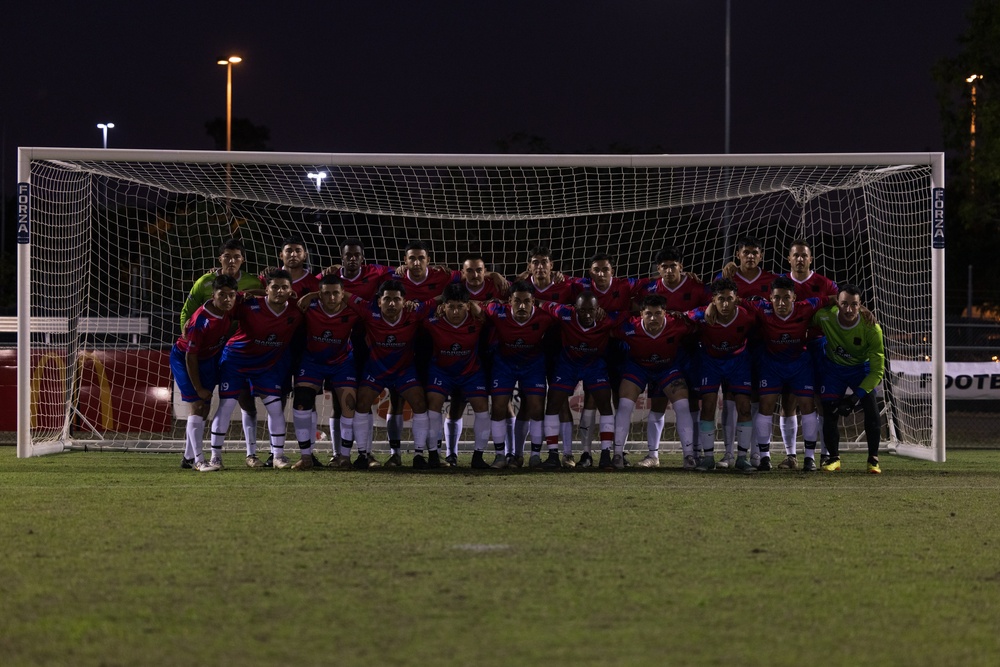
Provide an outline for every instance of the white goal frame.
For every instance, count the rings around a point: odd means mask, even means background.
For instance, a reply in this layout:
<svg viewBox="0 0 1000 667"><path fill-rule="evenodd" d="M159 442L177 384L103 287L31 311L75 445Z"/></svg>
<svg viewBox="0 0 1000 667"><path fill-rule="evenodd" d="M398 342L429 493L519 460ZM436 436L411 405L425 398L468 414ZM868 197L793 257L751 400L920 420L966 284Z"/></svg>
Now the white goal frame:
<svg viewBox="0 0 1000 667"><path fill-rule="evenodd" d="M771 167L880 165L929 167L931 171L932 204L927 212L927 242L933 246L930 252L931 295L931 447L891 442L889 447L904 455L943 462L945 457L944 215L943 211L944 171L944 153L772 154L689 155L554 155L350 154L133 150L52 148L18 148L17 234L17 293L17 457L35 456L64 451L73 443L68 428L62 440L37 444L31 443L31 332L55 331L66 325L31 317L30 287L32 258L31 231L31 163L36 160L99 161L276 165L291 165L313 168L317 165L375 167L492 167L528 168L607 167L624 169L667 167Z"/></svg>

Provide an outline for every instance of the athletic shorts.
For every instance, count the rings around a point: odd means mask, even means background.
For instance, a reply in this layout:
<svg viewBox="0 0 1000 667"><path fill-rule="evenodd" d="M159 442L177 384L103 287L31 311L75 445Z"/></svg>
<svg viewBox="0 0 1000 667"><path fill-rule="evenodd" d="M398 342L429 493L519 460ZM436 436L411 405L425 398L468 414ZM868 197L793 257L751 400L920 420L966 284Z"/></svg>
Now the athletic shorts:
<svg viewBox="0 0 1000 667"><path fill-rule="evenodd" d="M803 353L797 359L790 361L777 359L764 352L759 359L758 370L758 386L760 395L769 395L781 393L786 388L796 396L811 397L815 394L815 384L813 368L813 362L809 354Z"/></svg>
<svg viewBox="0 0 1000 667"><path fill-rule="evenodd" d="M390 372L379 364L369 360L362 375L359 386L366 386L379 393L386 388L392 389L401 394L415 387L422 387L415 368L412 364L397 372Z"/></svg>
<svg viewBox="0 0 1000 667"><path fill-rule="evenodd" d="M551 374L549 383L552 390L556 390L570 394L574 392L576 385L582 381L585 390L589 392L610 389L610 382L606 363L602 358L582 363L572 361L560 355Z"/></svg>
<svg viewBox="0 0 1000 667"><path fill-rule="evenodd" d="M701 395L716 393L725 380L729 390L734 394L740 394L749 395L751 391L751 365L749 351L745 349L735 356L721 359L702 354L699 363L699 391Z"/></svg>
<svg viewBox="0 0 1000 667"><path fill-rule="evenodd" d="M622 380L631 382L639 387L641 391L648 388L647 398L662 397L666 395L666 388L675 381L684 379L683 374L675 365L658 369L649 369L631 360L627 360L622 370Z"/></svg>
<svg viewBox="0 0 1000 667"><path fill-rule="evenodd" d="M481 368L471 373L459 375L442 370L432 362L428 370L428 383L425 391L441 394L448 396L457 395L466 398L472 398L487 397L486 380L484 372Z"/></svg>
<svg viewBox="0 0 1000 667"><path fill-rule="evenodd" d="M512 364L498 355L494 359L492 380L490 394L494 396L512 396L515 385L520 385L521 394L526 395L545 396L546 390L546 365L545 358L540 356L533 360L523 364Z"/></svg>
<svg viewBox="0 0 1000 667"><path fill-rule="evenodd" d="M185 360L186 354L175 347L171 350L170 359L170 366L184 402L194 402L202 400L197 394L188 374ZM202 386L210 391L214 391L219 379L219 355L217 354L212 357L198 362L199 375Z"/></svg>
<svg viewBox="0 0 1000 667"><path fill-rule="evenodd" d="M272 366L264 368L246 367L241 359L224 359L220 365L219 392L220 398L236 398L245 387L249 387L254 396L284 396L284 386L290 376L290 355L284 354Z"/></svg>
<svg viewBox="0 0 1000 667"><path fill-rule="evenodd" d="M820 386L819 392L822 401L827 402L837 400L845 395L847 388L856 389L870 372L870 367L868 363L849 366L840 365L826 358L821 365Z"/></svg>
<svg viewBox="0 0 1000 667"><path fill-rule="evenodd" d="M301 360L299 369L295 376L295 387L305 383L318 386L321 390L326 387L333 389L340 388L354 388L357 383L356 367L352 354L347 359L337 364L316 363L307 356Z"/></svg>

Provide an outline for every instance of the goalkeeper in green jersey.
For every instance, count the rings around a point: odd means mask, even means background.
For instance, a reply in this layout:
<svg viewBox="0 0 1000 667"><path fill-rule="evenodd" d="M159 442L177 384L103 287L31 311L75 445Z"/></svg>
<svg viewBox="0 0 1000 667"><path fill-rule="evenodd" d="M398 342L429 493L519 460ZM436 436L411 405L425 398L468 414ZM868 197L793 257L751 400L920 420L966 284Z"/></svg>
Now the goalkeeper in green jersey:
<svg viewBox="0 0 1000 667"><path fill-rule="evenodd" d="M842 284L839 289L836 304L815 313L812 322L823 329L825 337L825 352L820 369L820 396L824 411L823 436L831 459L821 467L824 471L833 472L841 469L839 454L839 417L845 417L858 410L864 410L864 426L868 448L868 472L881 474L878 456L880 442L881 422L875 392L884 375L885 362L883 333L880 326L861 317L861 293L858 287L850 284Z"/></svg>
<svg viewBox="0 0 1000 667"><path fill-rule="evenodd" d="M215 278L221 275L227 275L236 279L238 284L238 290L243 291L263 288L260 278L252 273L242 272L241 268L245 260L243 243L237 239L230 239L222 244L219 250L220 269L206 273L195 282L181 310L180 323L182 332L186 322L196 310L213 297L212 285Z"/></svg>

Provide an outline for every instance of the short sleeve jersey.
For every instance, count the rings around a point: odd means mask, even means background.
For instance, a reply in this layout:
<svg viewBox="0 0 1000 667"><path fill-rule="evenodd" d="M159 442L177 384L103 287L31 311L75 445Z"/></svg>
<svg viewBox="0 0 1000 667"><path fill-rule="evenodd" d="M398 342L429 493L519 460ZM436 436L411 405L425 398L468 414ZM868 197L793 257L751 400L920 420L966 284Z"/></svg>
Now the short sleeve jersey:
<svg viewBox="0 0 1000 667"><path fill-rule="evenodd" d="M343 282L344 290L369 302L374 300L379 287L383 282L391 277L393 272L390 267L377 264L365 264L360 267L359 274L353 278L347 278L341 268L340 276Z"/></svg>
<svg viewBox="0 0 1000 667"><path fill-rule="evenodd" d="M736 283L738 296L744 299L749 299L753 297L758 297L766 299L770 297L771 285L776 275L758 267L758 275L752 280L746 278L738 271L733 275L732 280ZM723 278L721 272L715 276L715 279Z"/></svg>
<svg viewBox="0 0 1000 667"><path fill-rule="evenodd" d="M742 305L737 305L735 317L726 324L717 323L712 326L705 321L705 307L700 307L685 314L699 326L699 342L704 353L711 357L718 359L732 358L746 349L749 337L758 322L756 312L749 309Z"/></svg>
<svg viewBox="0 0 1000 667"><path fill-rule="evenodd" d="M482 323L468 315L460 325L453 325L443 317L431 316L424 323L424 327L430 334L432 341L432 359L435 365L442 370L455 376L459 376L472 373L480 368L478 353L480 339L483 327Z"/></svg>
<svg viewBox="0 0 1000 667"><path fill-rule="evenodd" d="M200 361L208 359L221 352L229 336L232 323L230 311L221 315L215 315L202 306L197 309L188 320L184 328L184 334L175 343L176 348L183 354L194 353Z"/></svg>
<svg viewBox="0 0 1000 667"><path fill-rule="evenodd" d="M332 315L326 312L319 299L314 299L305 311L306 343L305 356L317 364L334 365L342 363L348 359L352 351L351 333L359 318L356 312L345 306L338 312Z"/></svg>
<svg viewBox="0 0 1000 667"><path fill-rule="evenodd" d="M494 338L495 348L500 357L509 363L520 364L536 360L544 354L543 340L547 331L558 323L556 317L536 306L527 321L519 324L514 318L509 304L490 302L482 311L494 327Z"/></svg>
<svg viewBox="0 0 1000 667"><path fill-rule="evenodd" d="M532 277L530 281L535 291L534 296L537 301L549 301L561 304L568 304L574 299L572 282L568 280L557 282L553 281L545 288L539 288Z"/></svg>
<svg viewBox="0 0 1000 667"><path fill-rule="evenodd" d="M703 283L686 275L677 286L672 288L664 284L662 278L648 278L640 280L637 286L636 300L645 296L654 294L662 296L667 300L666 311L685 312L698 307L706 305L711 301L711 297Z"/></svg>
<svg viewBox="0 0 1000 667"><path fill-rule="evenodd" d="M593 283L592 278L575 278L570 280L573 287L572 301L574 301L583 291L590 291L594 294L599 306L607 312L627 313L631 311L633 297L639 283L638 279L613 277L610 286L603 292Z"/></svg>
<svg viewBox="0 0 1000 667"><path fill-rule="evenodd" d="M561 353L565 358L578 363L586 363L603 357L609 342L611 331L619 325L626 315L608 316L586 328L581 325L574 307L547 302L540 302L535 305L559 318L562 347Z"/></svg>
<svg viewBox="0 0 1000 667"><path fill-rule="evenodd" d="M284 309L279 312L273 311L264 296L248 298L234 308L233 315L239 324L236 332L226 344L226 355L230 357L254 360L255 367L266 368L278 361L287 348L303 319L301 311L291 302L286 303Z"/></svg>
<svg viewBox="0 0 1000 667"><path fill-rule="evenodd" d="M675 365L679 353L683 346L684 339L697 331L696 326L689 320L682 318L677 318L667 315L663 330L653 335L646 331L641 317L637 316L630 318L616 327L614 335L627 343L627 359L650 371L662 371Z"/></svg>
<svg viewBox="0 0 1000 667"><path fill-rule="evenodd" d="M771 357L781 361L792 361L798 358L806 348L807 336L811 321L816 312L822 308L825 300L811 298L793 303L792 312L785 318L779 317L770 301L754 301L747 304L759 313L759 332L766 350Z"/></svg>
<svg viewBox="0 0 1000 667"><path fill-rule="evenodd" d="M415 310L402 312L396 322L389 322L384 318L377 305L355 296L346 302L347 306L356 312L365 326L365 338L370 354L370 362L378 364L385 371L392 373L402 372L414 363L414 341L421 323L426 318L436 304L432 301L421 302Z"/></svg>
<svg viewBox="0 0 1000 667"><path fill-rule="evenodd" d="M408 271L399 279L405 290L405 296L406 300L425 301L434 299L442 294L446 286L455 281L455 272L436 270L428 270L426 277L421 282L414 282L410 277Z"/></svg>

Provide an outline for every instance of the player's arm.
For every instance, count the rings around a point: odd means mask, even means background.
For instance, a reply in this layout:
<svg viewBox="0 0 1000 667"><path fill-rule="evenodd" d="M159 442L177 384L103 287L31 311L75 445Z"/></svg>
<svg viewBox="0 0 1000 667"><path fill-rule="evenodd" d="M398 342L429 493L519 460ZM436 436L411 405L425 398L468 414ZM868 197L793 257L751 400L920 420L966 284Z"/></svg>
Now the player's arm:
<svg viewBox="0 0 1000 667"><path fill-rule="evenodd" d="M503 295L507 295L509 288L509 282L499 273L490 271L485 274L485 278L492 281L498 294Z"/></svg>
<svg viewBox="0 0 1000 667"><path fill-rule="evenodd" d="M315 299L319 298L320 294L318 291L312 291L304 294L298 298L297 305L302 312L304 313Z"/></svg>
<svg viewBox="0 0 1000 667"><path fill-rule="evenodd" d="M215 277L215 273L209 273L200 277L194 284L191 289L187 298L182 307L180 317L180 324L181 330L183 333L185 325L197 309L212 298L211 282Z"/></svg>
<svg viewBox="0 0 1000 667"><path fill-rule="evenodd" d="M869 372L860 385L860 389L866 393L873 391L882 380L884 376L885 361L883 333L880 326L874 325L867 328L867 335Z"/></svg>

